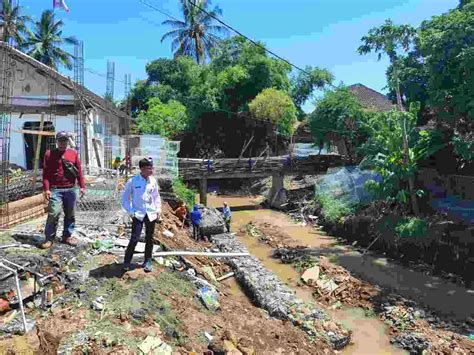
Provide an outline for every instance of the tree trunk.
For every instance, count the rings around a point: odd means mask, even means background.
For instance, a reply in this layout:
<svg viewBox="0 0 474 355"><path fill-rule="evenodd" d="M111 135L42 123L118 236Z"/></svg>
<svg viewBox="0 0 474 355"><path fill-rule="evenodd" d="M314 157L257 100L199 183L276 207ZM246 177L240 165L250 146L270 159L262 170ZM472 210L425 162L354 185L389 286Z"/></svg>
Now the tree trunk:
<svg viewBox="0 0 474 355"><path fill-rule="evenodd" d="M417 200L415 192L415 184L414 177L410 176L408 179L409 191L412 211L415 216L419 216L419 209ZM403 120L403 143L404 159L404 163L408 166L410 162L409 151L409 144L405 117ZM397 107L398 111L405 112L402 102L399 81L398 75L398 71L394 64L394 71L396 84L395 91L396 89Z"/></svg>

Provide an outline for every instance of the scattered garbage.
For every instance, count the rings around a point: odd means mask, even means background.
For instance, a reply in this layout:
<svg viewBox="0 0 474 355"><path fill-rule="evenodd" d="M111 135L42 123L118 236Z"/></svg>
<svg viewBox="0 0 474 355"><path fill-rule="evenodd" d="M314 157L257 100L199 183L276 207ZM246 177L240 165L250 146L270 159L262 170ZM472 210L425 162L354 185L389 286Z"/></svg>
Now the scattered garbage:
<svg viewBox="0 0 474 355"><path fill-rule="evenodd" d="M221 276L218 278L217 279L218 282L220 282L227 279L228 278L232 277L236 274L234 272L230 272L230 273L225 274Z"/></svg>
<svg viewBox="0 0 474 355"><path fill-rule="evenodd" d="M92 247L100 252L105 252L113 248L114 247L114 243L112 239L107 239L105 240L95 240L93 244L92 243Z"/></svg>
<svg viewBox="0 0 474 355"><path fill-rule="evenodd" d="M171 355L173 350L171 346L162 341L159 337L153 336L147 336L143 342L139 345L139 349L142 354L146 355L150 354L157 355Z"/></svg>
<svg viewBox="0 0 474 355"><path fill-rule="evenodd" d="M98 311L102 311L104 309L103 300L104 302L104 297L101 296L92 302L91 306L94 310Z"/></svg>
<svg viewBox="0 0 474 355"><path fill-rule="evenodd" d="M425 339L420 336L413 333L405 333L397 337L391 338L391 343L396 345L410 352L410 354L422 354L424 350L428 349L429 343Z"/></svg>
<svg viewBox="0 0 474 355"><path fill-rule="evenodd" d="M212 268L208 266L205 266L201 268L201 270L204 274L208 280L215 284L216 282L217 284L217 280L213 272Z"/></svg>
<svg viewBox="0 0 474 355"><path fill-rule="evenodd" d="M320 271L319 266L315 266L313 267L308 269L301 275L301 279L306 283L310 283L311 281L315 282L319 279L319 275Z"/></svg>
<svg viewBox="0 0 474 355"><path fill-rule="evenodd" d="M204 332L204 336L205 336L209 343L212 343L213 339L213 336L208 333L209 332Z"/></svg>
<svg viewBox="0 0 474 355"><path fill-rule="evenodd" d="M200 298L202 302L208 310L215 312L220 308L220 306L217 299L217 291L213 288L205 286L205 287L200 288L197 292L197 293Z"/></svg>
<svg viewBox="0 0 474 355"><path fill-rule="evenodd" d="M174 233L170 232L172 231L166 230L162 232L163 235L167 237L172 238L174 235Z"/></svg>

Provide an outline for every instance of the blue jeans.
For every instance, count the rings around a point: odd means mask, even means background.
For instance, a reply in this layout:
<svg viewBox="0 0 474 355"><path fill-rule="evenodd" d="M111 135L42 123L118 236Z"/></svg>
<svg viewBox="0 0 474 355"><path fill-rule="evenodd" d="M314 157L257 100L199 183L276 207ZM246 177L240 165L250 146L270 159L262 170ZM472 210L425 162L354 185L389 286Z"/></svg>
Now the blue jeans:
<svg viewBox="0 0 474 355"><path fill-rule="evenodd" d="M73 188L61 189L51 189L51 195L48 206L48 215L45 227L45 236L47 241L54 241L56 235L58 223L62 207L65 215L64 220L63 240L71 237L75 227L75 210L78 193L77 188Z"/></svg>

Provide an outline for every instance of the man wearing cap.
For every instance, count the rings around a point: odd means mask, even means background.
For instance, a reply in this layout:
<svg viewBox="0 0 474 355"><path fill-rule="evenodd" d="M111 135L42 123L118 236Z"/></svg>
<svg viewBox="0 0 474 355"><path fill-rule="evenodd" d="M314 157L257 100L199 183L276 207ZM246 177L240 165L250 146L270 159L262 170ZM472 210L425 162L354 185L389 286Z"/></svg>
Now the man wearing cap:
<svg viewBox="0 0 474 355"><path fill-rule="evenodd" d="M153 237L156 222L159 221L161 212L161 201L159 193L159 187L156 179L152 176L153 172L153 163L149 159L145 158L139 161L140 174L129 179L125 186L122 196L122 206L125 210L132 218L132 226L131 237L125 253L124 264L124 270L129 271L131 267L131 261L144 224L146 229L145 238L145 258L143 266L145 272L152 272L152 266Z"/></svg>
<svg viewBox="0 0 474 355"><path fill-rule="evenodd" d="M40 247L44 249L48 249L52 246L56 236L57 228L62 206L64 209L64 226L62 238L62 242L74 246L78 243L72 236L75 225L75 210L78 191L76 185L77 181L81 197L85 194L85 183L80 160L76 150L67 148L70 140L70 134L63 131L57 133L56 137L57 149L47 150L44 157L43 168L43 188L45 196L48 201L48 215L45 227L45 241Z"/></svg>

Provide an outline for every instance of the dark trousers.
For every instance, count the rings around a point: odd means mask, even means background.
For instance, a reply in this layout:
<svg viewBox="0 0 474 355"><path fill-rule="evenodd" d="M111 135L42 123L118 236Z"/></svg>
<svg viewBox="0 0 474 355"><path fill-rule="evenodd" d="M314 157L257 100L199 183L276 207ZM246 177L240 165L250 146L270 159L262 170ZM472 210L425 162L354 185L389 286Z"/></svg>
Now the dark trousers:
<svg viewBox="0 0 474 355"><path fill-rule="evenodd" d="M231 219L229 218L225 218L224 221L225 221L225 225L228 233L229 232L230 232Z"/></svg>
<svg viewBox="0 0 474 355"><path fill-rule="evenodd" d="M150 221L147 215L146 215L143 221L141 221L134 217L132 223L132 228L130 241L127 247L124 260L124 264L130 264L135 250L135 248L138 242L143 228L143 224L145 224L145 229L146 235L145 242L146 240L145 249L145 261L152 259L153 243L153 237L155 228L156 220Z"/></svg>
<svg viewBox="0 0 474 355"><path fill-rule="evenodd" d="M194 239L199 240L201 237L201 233L200 226L198 225L193 224L193 235Z"/></svg>
<svg viewBox="0 0 474 355"><path fill-rule="evenodd" d="M71 237L75 227L75 210L78 192L76 188L56 189L54 187L51 191L51 196L48 205L48 215L45 227L45 236L47 241L54 241L56 235L58 223L62 208L64 210L64 229L62 238L65 239Z"/></svg>

